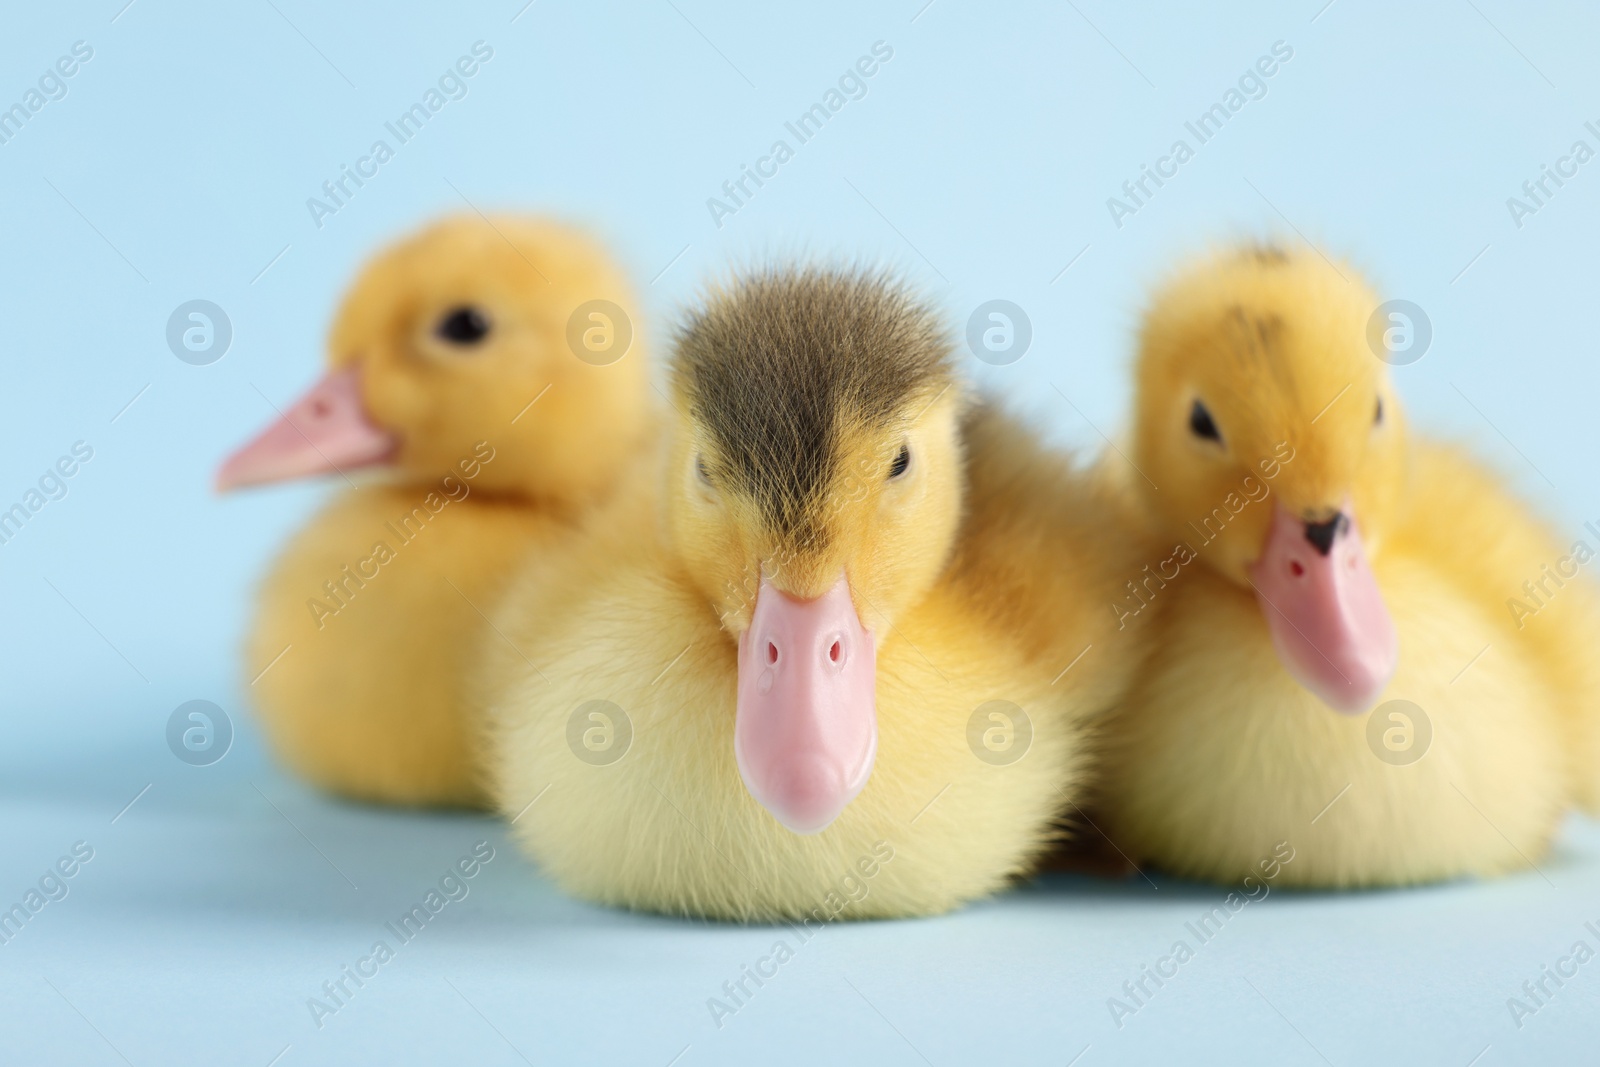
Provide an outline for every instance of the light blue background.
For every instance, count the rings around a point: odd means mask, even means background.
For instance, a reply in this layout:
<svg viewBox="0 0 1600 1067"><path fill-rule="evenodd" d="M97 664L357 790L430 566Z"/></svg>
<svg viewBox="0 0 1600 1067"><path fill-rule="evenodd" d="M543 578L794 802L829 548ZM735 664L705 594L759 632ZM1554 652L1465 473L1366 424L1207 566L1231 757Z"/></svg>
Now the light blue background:
<svg viewBox="0 0 1600 1067"><path fill-rule="evenodd" d="M218 459L314 378L333 303L367 253L434 214L477 208L550 211L598 228L637 276L652 338L707 274L769 255L807 251L901 265L963 320L978 302L1004 296L1030 313L1034 348L1019 364L971 371L1046 419L1063 440L1093 447L1122 424L1131 333L1146 287L1183 255L1237 235L1303 234L1431 316L1433 349L1397 377L1416 424L1472 443L1567 530L1596 518L1594 304L1600 161L1591 162L1519 230L1505 202L1600 119L1599 17L1577 2L1529 9L1505 1L1233 3L1225 14L1080 1L1011 11L969 0L796 4L788 14L706 0L609 4L342 5L101 0L11 7L0 40L0 106L13 102L78 39L95 55L0 153L0 508L16 500L80 438L95 456L0 554L0 900L11 902L77 839L97 856L0 956L0 1063L152 1063L521 1062L734 1063L1061 1063L1212 1062L1499 1064L1593 1055L1600 963L1591 964L1518 1031L1504 1002L1600 918L1600 832L1576 820L1541 874L1399 894L1275 896L1247 911L1119 1032L1104 1003L1220 895L1210 888L1049 879L950 918L829 929L719 1032L704 1001L769 945L774 933L613 914L567 901L530 870L490 819L403 816L327 803L271 769L258 747L236 653L262 566L331 487L293 486L218 501L207 488ZM319 1032L303 1003L481 837L500 849L473 889ZM480 38L495 57L340 213L316 228L304 204ZM1145 208L1116 228L1104 203L1280 39L1295 56ZM880 39L895 57L721 229L704 204ZM162 738L172 708L199 697L231 709L241 736L224 762L199 770L174 761ZM210 367L179 363L163 341L168 314L193 297L220 303L235 329L231 351Z"/></svg>

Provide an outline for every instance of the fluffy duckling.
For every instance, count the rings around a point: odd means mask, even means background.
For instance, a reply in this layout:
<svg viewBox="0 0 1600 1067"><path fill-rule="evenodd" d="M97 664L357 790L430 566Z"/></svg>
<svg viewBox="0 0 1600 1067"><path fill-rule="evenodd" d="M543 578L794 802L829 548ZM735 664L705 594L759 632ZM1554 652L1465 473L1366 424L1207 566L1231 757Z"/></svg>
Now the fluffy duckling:
<svg viewBox="0 0 1600 1067"><path fill-rule="evenodd" d="M712 293L681 329L671 376L673 408L654 490L626 491L592 525L587 548L558 575L536 559L496 622L516 646L539 650L537 669L501 648L487 665L496 795L522 846L570 893L612 905L747 920L935 914L994 889L1030 864L1083 775L1083 717L1108 703L1120 680L1113 656L1086 660L1064 676L1058 646L1077 652L1109 630L1111 581L1043 609L998 604L1026 581L1015 571L984 585L981 562L1008 555L1001 520L964 521L963 390L955 376L949 335L936 314L881 276L813 269L760 273ZM1014 432L1019 467L1039 474L1036 496L1067 500L1077 486L1066 468L1028 459L1038 444ZM1062 575L1093 570L1098 547L1059 538L1052 551ZM1003 434L998 414L981 409L967 421L970 431ZM1022 619L1057 631L1047 639L1016 632ZM995 503L1026 496L1020 484L996 486ZM1035 520L1019 533L1018 553L1045 523Z"/></svg>
<svg viewBox="0 0 1600 1067"><path fill-rule="evenodd" d="M485 641L500 640L485 625L507 572L522 554L549 546L610 492L648 433L647 372L636 341L624 352L622 334L589 338L616 347L580 360L568 342L569 319L592 299L632 306L620 271L588 237L545 220L470 217L444 220L395 245L369 262L343 301L331 333L328 374L266 431L226 461L217 478L221 489L368 467L379 475L374 484L349 485L292 541L266 577L245 657L267 737L285 762L322 788L354 798L392 803L482 806L485 802L475 747L478 732L463 696L463 677ZM595 319L580 328L624 330L623 324Z"/></svg>
<svg viewBox="0 0 1600 1067"><path fill-rule="evenodd" d="M1114 611L1153 613L1149 658L1114 724L1104 774L1108 832L1118 846L1178 874L1235 881L1269 861L1282 841L1295 850L1279 882L1328 887L1401 884L1526 868L1543 854L1577 782L1570 754L1594 757L1584 728L1600 685L1593 595L1581 580L1568 580L1535 619L1520 618L1508 603L1569 551L1484 470L1460 452L1410 437L1386 364L1375 356L1378 298L1347 266L1342 273L1313 250L1232 250L1183 272L1157 295L1142 327L1132 459L1157 487L1130 482L1168 551L1156 579L1119 601Z"/></svg>

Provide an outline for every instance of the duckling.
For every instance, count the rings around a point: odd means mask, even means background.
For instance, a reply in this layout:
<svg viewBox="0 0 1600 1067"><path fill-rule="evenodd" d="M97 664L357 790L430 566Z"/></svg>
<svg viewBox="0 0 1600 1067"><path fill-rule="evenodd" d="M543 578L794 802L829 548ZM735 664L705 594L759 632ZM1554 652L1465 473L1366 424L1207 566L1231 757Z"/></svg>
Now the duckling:
<svg viewBox="0 0 1600 1067"><path fill-rule="evenodd" d="M579 328L616 331L589 339L613 346L581 360L567 341L570 319L592 300L632 307L621 272L589 237L546 220L445 218L387 249L366 266L343 301L331 332L328 374L266 431L227 460L217 476L220 490L324 473L342 476L346 487L289 544L261 584L259 610L245 648L253 692L267 737L286 764L327 791L371 802L484 807L475 725L463 694L466 671L483 642L500 640L486 624L505 574L523 553L546 550L567 536L580 515L607 497L650 435L647 368L631 328L602 309ZM357 469L377 477L354 485Z"/></svg>
<svg viewBox="0 0 1600 1067"><path fill-rule="evenodd" d="M1110 726L1103 778L1108 834L1120 847L1181 875L1230 882L1256 872L1286 843L1294 858L1279 867L1278 883L1325 887L1398 885L1528 868L1545 852L1565 808L1583 793L1571 753L1594 765L1586 729L1600 685L1593 591L1581 580L1568 581L1537 619L1520 620L1507 601L1568 550L1510 493L1462 451L1412 437L1373 330L1386 329L1375 293L1348 265L1341 270L1315 250L1253 247L1214 256L1182 272L1157 294L1140 332L1132 460L1154 485L1130 479L1131 491L1172 555L1147 603L1125 600L1116 611L1152 611L1146 663Z"/></svg>
<svg viewBox="0 0 1600 1067"><path fill-rule="evenodd" d="M1108 704L1121 681L1114 656L1088 658L1063 677L1062 646L1076 653L1112 628L1103 604L1112 585L1025 610L1002 602L1026 584L1019 569L984 584L984 564L1006 556L1003 518L964 516L963 431L1007 434L998 411L969 407L941 317L903 287L881 275L816 268L774 268L714 289L679 329L660 469L593 517L583 551L558 566L533 558L495 623L515 645L540 650L535 666L499 647L484 665L495 795L520 844L568 892L613 906L750 921L937 914L995 889L1028 867L1051 833L1051 820L1083 779L1085 720ZM1016 470L1033 471L1052 507L1078 486L1070 469L1030 458L1038 443L1016 431ZM1056 543L1063 575L1090 570L1097 544ZM1021 481L995 487L992 502L1027 496ZM1047 640L1015 631L1045 618L1056 632ZM1044 522L1030 521L1014 547L1023 552Z"/></svg>

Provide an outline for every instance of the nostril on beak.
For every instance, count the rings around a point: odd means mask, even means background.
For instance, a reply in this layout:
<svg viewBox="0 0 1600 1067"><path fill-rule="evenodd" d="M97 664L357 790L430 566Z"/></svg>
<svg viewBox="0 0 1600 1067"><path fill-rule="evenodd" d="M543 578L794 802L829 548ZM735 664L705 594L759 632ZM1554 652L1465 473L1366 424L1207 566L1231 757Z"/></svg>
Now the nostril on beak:
<svg viewBox="0 0 1600 1067"><path fill-rule="evenodd" d="M1316 523L1308 521L1305 525L1305 537L1322 556L1329 556L1334 541L1344 530L1348 524L1348 519L1341 513L1335 513L1333 517L1324 522Z"/></svg>
<svg viewBox="0 0 1600 1067"><path fill-rule="evenodd" d="M767 658L769 665L775 665L778 661L779 655L777 647L772 641L767 642Z"/></svg>
<svg viewBox="0 0 1600 1067"><path fill-rule="evenodd" d="M1299 560L1291 560L1289 570L1294 577L1302 577L1306 571L1304 566Z"/></svg>
<svg viewBox="0 0 1600 1067"><path fill-rule="evenodd" d="M843 661L844 656L842 642L840 639L836 638L829 647L828 652L828 658L834 666L840 665Z"/></svg>

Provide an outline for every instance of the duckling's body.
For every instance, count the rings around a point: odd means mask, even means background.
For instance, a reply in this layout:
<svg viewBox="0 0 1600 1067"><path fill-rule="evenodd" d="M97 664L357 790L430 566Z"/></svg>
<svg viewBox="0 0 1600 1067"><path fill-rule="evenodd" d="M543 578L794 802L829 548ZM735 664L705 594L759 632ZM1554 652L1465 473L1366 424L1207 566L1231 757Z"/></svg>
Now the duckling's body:
<svg viewBox="0 0 1600 1067"><path fill-rule="evenodd" d="M804 917L852 874L870 890L848 913L857 918L937 913L994 890L1025 869L1048 835L1048 820L1081 779L1079 726L1038 710L1051 705L1048 676L1019 657L1004 635L970 625L972 605L950 589L934 592L902 621L878 654L878 762L865 789L822 834L796 835L759 808L742 783L733 753L737 651L702 598L673 577L670 561L624 544L616 557L599 551L524 619L519 612L534 605L515 595L517 623L499 622L517 646L540 650L539 668L550 681L497 655L519 678L500 698L503 706L538 709L499 737L506 751L499 784L502 810L512 817L541 797L515 824L523 845L570 894L615 906L747 920ZM1033 710L1035 735L1028 756L1012 766L991 766L976 759L967 744L967 723L977 706L997 697ZM582 763L568 746L568 712L598 697L625 709L635 734L626 755L610 767ZM891 857L872 878L863 877L856 862ZM570 615L551 607L577 603Z"/></svg>
<svg viewBox="0 0 1600 1067"><path fill-rule="evenodd" d="M489 668L498 801L526 849L571 893L612 905L746 920L935 914L995 889L1027 867L1051 834L1051 820L1083 779L1085 719L1108 702L1130 657L1086 660L1064 678L1058 647L1099 641L1110 620L1099 597L1048 609L1058 634L1022 640L1013 623L1045 609L997 607L1000 589L982 587L980 563L1007 555L1000 524L989 514L961 523L961 403L932 319L881 282L802 273L758 281L715 299L680 344L675 405L680 416L656 490L628 490L590 524L594 537L556 579L535 560L498 621L514 646L539 650L536 671L502 648ZM765 783L739 733L755 697L740 685L768 600L821 596L842 567L853 604L876 643L876 750L866 785L822 826L796 833L781 802L752 796ZM828 465L814 496L772 501L771 486L795 482L825 443L785 426L805 424L806 395L787 408L776 382L823 390L835 374L791 374L820 352L870 362L909 334L936 351L935 367L899 393L888 381L853 402L878 414L846 413L830 424L844 442L867 437L868 447ZM632 742L614 763L578 757L585 728L596 746L607 740L594 700L611 701L632 721ZM787 365L759 372L760 352L700 372L704 351L746 335ZM909 443L909 464L887 465L901 433ZM1072 473L1043 462L1070 500ZM974 715L992 700L1025 708L1032 730L1004 703ZM785 518L808 531L797 540L782 533ZM1038 451L1037 441L1018 431L1017 447ZM746 446L763 453L751 475ZM851 340L831 341L833 324Z"/></svg>
<svg viewBox="0 0 1600 1067"><path fill-rule="evenodd" d="M1400 884L1520 868L1542 856L1566 802L1566 775L1557 694L1509 637L1493 609L1394 543L1373 566L1393 612L1403 655L1383 699L1402 698L1425 709L1433 734L1425 757L1406 767L1380 761L1368 742L1368 716L1337 716L1281 669L1254 597L1240 595L1225 579L1199 571L1174 589L1147 636L1154 651L1114 728L1120 750L1105 765L1112 840L1176 873L1221 881L1240 879L1284 840L1297 850L1279 881L1314 886Z"/></svg>
<svg viewBox="0 0 1600 1067"><path fill-rule="evenodd" d="M1394 885L1525 868L1543 856L1578 782L1572 758L1597 695L1591 592L1574 581L1549 603L1552 617L1531 619L1520 630L1506 600L1566 550L1495 481L1459 452L1404 439L1396 400L1361 331L1376 298L1347 290L1308 252L1274 258L1258 254L1213 262L1216 311L1253 324L1242 332L1223 327L1217 348L1201 340L1211 328L1191 275L1173 286L1180 310L1147 331L1141 411L1141 465L1181 502L1148 508L1155 527L1190 546L1197 558L1152 598L1147 660L1113 724L1103 778L1108 833L1123 849L1175 873L1226 882L1241 879L1285 840L1296 850L1277 881L1308 886ZM1293 578L1273 586L1256 557L1282 507L1299 516L1339 501L1367 544L1371 571L1396 636L1392 676L1374 675L1362 705L1340 715L1299 678L1310 668L1283 660L1269 618L1295 614ZM1230 457L1267 455L1278 440L1289 443L1263 495L1252 494L1220 537L1173 519L1206 515L1207 482ZM1149 422L1187 411L1191 396L1201 398L1218 439L1176 443ZM1254 337L1255 354L1232 365L1256 371L1231 392L1217 373L1240 336ZM1158 357L1171 344L1190 354L1186 369L1174 374ZM1343 384L1350 388L1315 424L1310 418ZM1299 393L1309 401L1304 412L1284 397ZM1337 660L1337 637L1322 647Z"/></svg>
<svg viewBox="0 0 1600 1067"><path fill-rule="evenodd" d="M268 739L289 766L329 791L366 801L480 807L487 803L477 749L480 728L464 690L470 666L496 636L487 623L508 574L525 553L557 552L581 514L606 500L651 433L641 346L581 359L569 344L571 316L590 301L627 302L625 283L604 254L583 234L541 220L471 218L440 222L390 249L370 263L344 301L329 344L333 371L275 426L229 461L219 479L225 487L370 466L382 481L344 490L292 540L261 584L259 614L246 646L246 667Z"/></svg>
<svg viewBox="0 0 1600 1067"><path fill-rule="evenodd" d="M253 687L268 737L281 757L310 781L335 792L370 800L467 806L483 805L474 731L467 727L459 694L466 668L492 636L478 612L492 610L508 573L525 552L565 537L566 523L519 500L473 494L454 501L440 487L430 491L437 514L428 509L429 491L417 486L366 486L339 495L286 546L261 592L257 619L246 649L246 662L264 671ZM378 563L380 543L393 557Z"/></svg>

